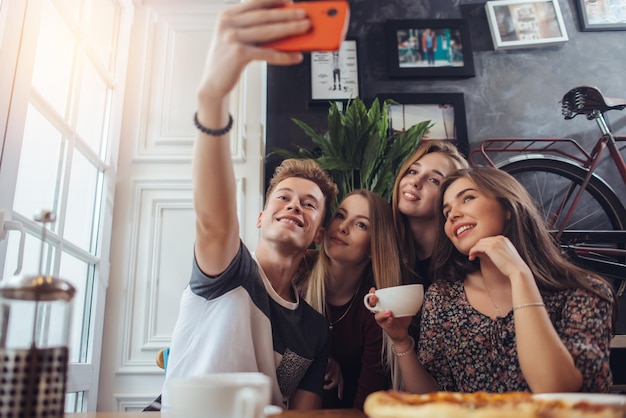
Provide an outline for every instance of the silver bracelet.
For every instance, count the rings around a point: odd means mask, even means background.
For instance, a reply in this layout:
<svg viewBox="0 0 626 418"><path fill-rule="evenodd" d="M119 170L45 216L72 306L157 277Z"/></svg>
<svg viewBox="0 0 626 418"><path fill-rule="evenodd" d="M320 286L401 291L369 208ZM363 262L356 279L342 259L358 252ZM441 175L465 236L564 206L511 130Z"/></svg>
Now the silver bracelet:
<svg viewBox="0 0 626 418"><path fill-rule="evenodd" d="M513 311L517 311L517 310L529 307L543 307L545 306L543 302L531 302L533 303L528 303L519 305L514 307L513 310Z"/></svg>
<svg viewBox="0 0 626 418"><path fill-rule="evenodd" d="M402 352L397 352L394 344L391 344L391 350L394 355L398 357L406 356L409 352L414 350L415 346L415 341L413 337L412 336L408 336L408 337L410 341L410 347L406 350Z"/></svg>

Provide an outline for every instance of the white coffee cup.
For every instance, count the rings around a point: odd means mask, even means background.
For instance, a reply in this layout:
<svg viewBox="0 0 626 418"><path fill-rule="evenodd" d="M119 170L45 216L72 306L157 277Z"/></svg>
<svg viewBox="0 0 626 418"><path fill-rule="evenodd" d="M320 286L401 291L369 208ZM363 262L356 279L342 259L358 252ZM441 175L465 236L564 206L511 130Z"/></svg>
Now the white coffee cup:
<svg viewBox="0 0 626 418"><path fill-rule="evenodd" d="M367 309L374 313L389 310L391 311L394 317L414 316L418 312L422 305L424 297L424 289L422 284L412 284L410 285L403 285L379 289L372 293L365 294L363 302ZM373 295L377 295L378 301L375 306L370 306L369 300Z"/></svg>
<svg viewBox="0 0 626 418"><path fill-rule="evenodd" d="M261 373L218 373L201 376L180 378L173 378L169 383L169 408L167 416L174 418L265 418L264 409L270 402L271 397L270 380L267 376Z"/></svg>

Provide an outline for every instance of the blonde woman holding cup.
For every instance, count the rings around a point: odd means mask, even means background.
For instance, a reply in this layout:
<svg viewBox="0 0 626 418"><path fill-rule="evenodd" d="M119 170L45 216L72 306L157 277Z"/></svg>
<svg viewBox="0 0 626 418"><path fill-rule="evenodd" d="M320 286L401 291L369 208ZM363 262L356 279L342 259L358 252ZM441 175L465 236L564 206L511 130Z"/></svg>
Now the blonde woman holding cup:
<svg viewBox="0 0 626 418"><path fill-rule="evenodd" d="M305 283L298 285L307 302L327 317L331 342L329 366L327 370L327 380L323 398L323 408L363 408L363 403L368 394L378 390L388 389L391 383L389 369L386 365L386 355L383 346L383 333L371 314L364 306L362 300L372 286L383 288L399 285L401 280L399 253L389 204L377 194L360 188L347 195L339 205L326 227L324 239L312 270Z"/></svg>

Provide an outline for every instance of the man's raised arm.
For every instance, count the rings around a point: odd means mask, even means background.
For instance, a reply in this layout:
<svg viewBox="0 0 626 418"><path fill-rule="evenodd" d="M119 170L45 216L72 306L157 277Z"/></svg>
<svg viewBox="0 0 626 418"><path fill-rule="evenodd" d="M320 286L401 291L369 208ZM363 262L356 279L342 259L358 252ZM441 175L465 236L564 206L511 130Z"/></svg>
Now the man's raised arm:
<svg viewBox="0 0 626 418"><path fill-rule="evenodd" d="M239 226L236 207L235 180L230 151L229 128L232 124L229 108L228 96L248 63L254 60L263 60L276 65L288 65L300 63L303 55L296 53L286 53L260 47L260 43L306 32L311 27L304 10L288 9L279 9L275 7L290 2L285 0L251 0L226 8L219 16L209 51L202 80L198 90L198 108L196 118L198 130L193 157L193 191L196 225L195 255L199 266L205 274L216 275L224 271L239 250Z"/></svg>

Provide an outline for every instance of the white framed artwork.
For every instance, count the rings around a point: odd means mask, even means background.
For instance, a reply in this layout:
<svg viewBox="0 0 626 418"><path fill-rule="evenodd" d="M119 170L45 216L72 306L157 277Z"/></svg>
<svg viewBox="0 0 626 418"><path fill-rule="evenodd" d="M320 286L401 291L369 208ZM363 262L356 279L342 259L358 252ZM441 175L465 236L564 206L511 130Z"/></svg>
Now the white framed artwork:
<svg viewBox="0 0 626 418"><path fill-rule="evenodd" d="M487 2L485 7L495 50L534 47L564 44L568 38L558 0L496 0Z"/></svg>
<svg viewBox="0 0 626 418"><path fill-rule="evenodd" d="M359 83L358 48L358 41L349 39L342 42L340 49L334 52L311 52L311 99L314 101L327 101L348 100L356 98L360 96Z"/></svg>

